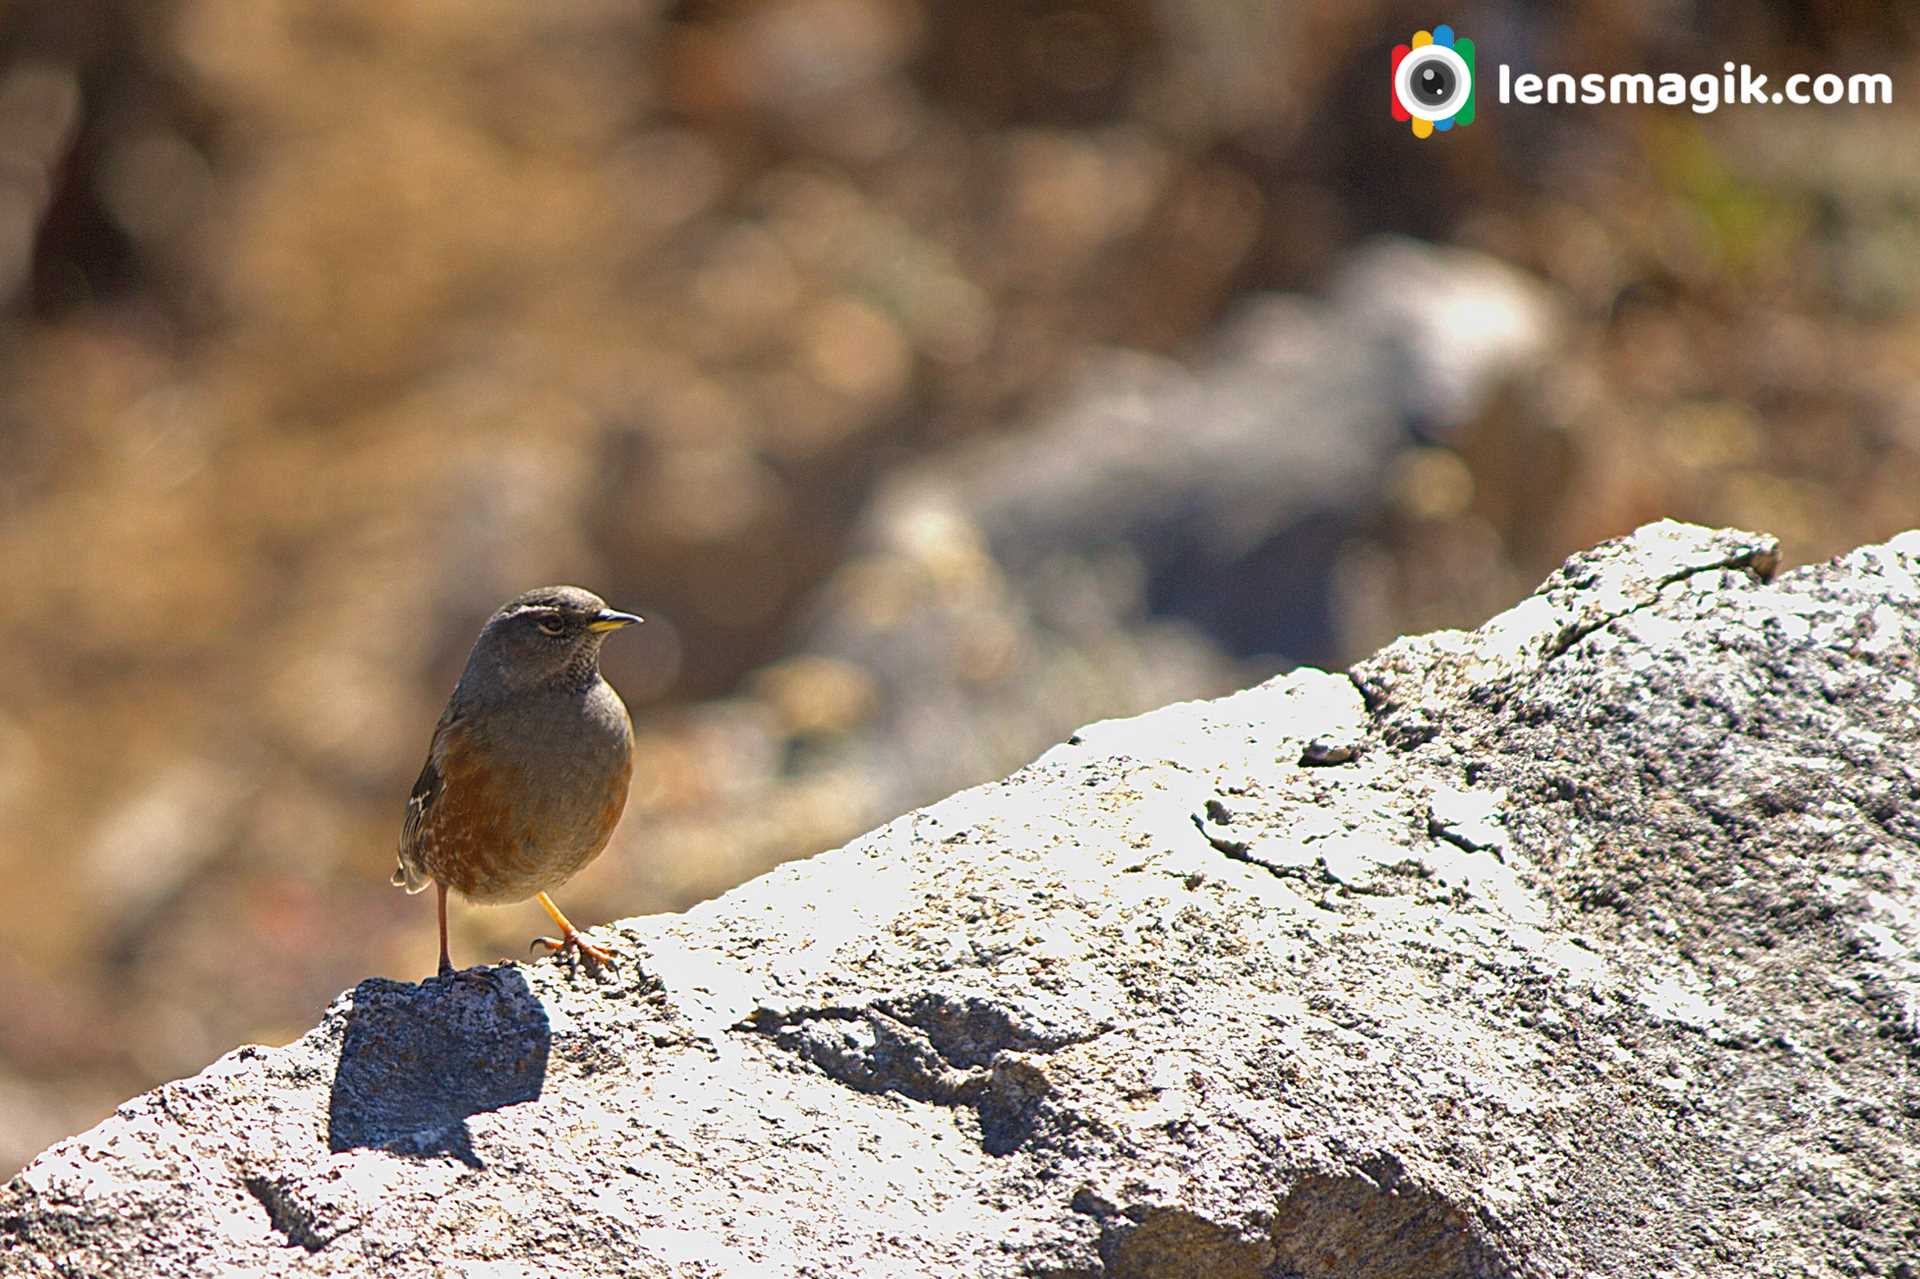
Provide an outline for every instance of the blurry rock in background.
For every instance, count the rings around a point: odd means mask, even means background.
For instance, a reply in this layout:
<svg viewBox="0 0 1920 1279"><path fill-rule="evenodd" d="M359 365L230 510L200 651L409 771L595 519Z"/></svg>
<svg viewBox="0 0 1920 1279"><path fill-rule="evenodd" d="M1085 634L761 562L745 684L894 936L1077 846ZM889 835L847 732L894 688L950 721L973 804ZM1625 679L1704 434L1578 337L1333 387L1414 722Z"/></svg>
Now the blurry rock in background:
<svg viewBox="0 0 1920 1279"><path fill-rule="evenodd" d="M535 581L580 580L650 619L607 663L642 723L642 771L619 843L569 898L579 917L676 907L1027 758L1081 722L1219 690L1295 661L1346 662L1402 631L1477 622L1527 589L1569 550L1664 515L1778 531L1798 560L1883 537L1920 519L1919 276L1909 109L1688 113L1510 111L1421 149L1380 108L1384 40L1432 17L1402 3L1278 7L1158 0L936 5L905 0L630 3L44 0L0 13L0 22L0 686L0 1010L0 1171L158 1078L190 1071L239 1040L288 1035L355 978L430 970L431 910L385 887L401 802L476 625L499 600ZM1876 6L1540 11L1492 4L1455 22L1544 66L1717 65L1733 47L1758 66L1895 73L1912 64L1910 20ZM462 954L521 953L535 915L462 910ZM1373 239L1383 231L1453 242L1489 256Z"/></svg>
<svg viewBox="0 0 1920 1279"><path fill-rule="evenodd" d="M951 449L936 460L904 467L881 484L839 569L827 580L788 658L757 671L738 698L704 708L696 740L724 744L722 755L752 764L641 768L642 778L722 776L725 789L694 800L641 786L647 807L671 816L636 825L632 875L653 890L627 902L698 900L804 847L826 846L919 804L1019 766L1078 724L1257 682L1288 663L1336 661L1345 648L1338 597L1344 546L1378 522L1388 472L1421 426L1455 428L1500 380L1523 372L1545 353L1555 326L1541 287L1480 255L1394 243L1360 252L1325 301L1266 294L1239 303L1202 350L1183 360L1115 350L1091 351L1058 405L1020 433Z"/></svg>

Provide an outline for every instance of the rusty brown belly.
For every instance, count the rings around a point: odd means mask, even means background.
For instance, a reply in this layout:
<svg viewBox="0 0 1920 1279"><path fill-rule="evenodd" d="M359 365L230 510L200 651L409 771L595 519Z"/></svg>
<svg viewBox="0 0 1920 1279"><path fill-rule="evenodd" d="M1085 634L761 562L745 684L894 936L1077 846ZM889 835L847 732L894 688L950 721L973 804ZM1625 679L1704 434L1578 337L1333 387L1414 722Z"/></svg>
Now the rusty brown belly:
<svg viewBox="0 0 1920 1279"><path fill-rule="evenodd" d="M521 769L483 765L468 752L449 748L442 761L443 789L421 830L420 861L431 877L476 902L507 904L559 886L596 858L606 846L623 813L633 768L630 744L610 758L603 755L547 763L537 786Z"/></svg>

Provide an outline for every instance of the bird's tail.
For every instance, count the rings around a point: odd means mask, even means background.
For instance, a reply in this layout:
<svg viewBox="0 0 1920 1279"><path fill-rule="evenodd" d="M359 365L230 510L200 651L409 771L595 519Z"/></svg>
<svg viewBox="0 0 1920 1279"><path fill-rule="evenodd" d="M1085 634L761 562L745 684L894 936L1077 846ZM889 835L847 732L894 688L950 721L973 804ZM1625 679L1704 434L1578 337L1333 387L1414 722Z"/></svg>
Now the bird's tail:
<svg viewBox="0 0 1920 1279"><path fill-rule="evenodd" d="M430 880L420 869L411 866L401 858L390 882L395 886L402 887L410 894L417 894L426 888Z"/></svg>

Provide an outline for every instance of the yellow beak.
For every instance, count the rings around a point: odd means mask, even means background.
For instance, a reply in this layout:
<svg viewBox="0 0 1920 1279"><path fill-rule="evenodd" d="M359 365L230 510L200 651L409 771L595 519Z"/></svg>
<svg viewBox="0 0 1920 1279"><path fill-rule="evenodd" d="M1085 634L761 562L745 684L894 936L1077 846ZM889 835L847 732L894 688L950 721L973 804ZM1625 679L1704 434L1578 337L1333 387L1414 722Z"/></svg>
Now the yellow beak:
<svg viewBox="0 0 1920 1279"><path fill-rule="evenodd" d="M602 611L591 621L587 624L587 630L594 632L607 632L640 623L645 619L633 614L608 609Z"/></svg>

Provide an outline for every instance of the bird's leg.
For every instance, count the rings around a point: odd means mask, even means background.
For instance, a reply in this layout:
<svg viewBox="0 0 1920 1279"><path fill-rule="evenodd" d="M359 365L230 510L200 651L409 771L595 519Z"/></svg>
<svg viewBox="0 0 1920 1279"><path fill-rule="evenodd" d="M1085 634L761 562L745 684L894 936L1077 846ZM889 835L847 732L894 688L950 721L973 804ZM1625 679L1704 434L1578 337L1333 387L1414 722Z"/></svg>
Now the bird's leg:
<svg viewBox="0 0 1920 1279"><path fill-rule="evenodd" d="M454 971L450 958L448 935L448 912L447 908L448 890L446 884L436 881L439 937L440 949L438 975L443 978L452 975Z"/></svg>
<svg viewBox="0 0 1920 1279"><path fill-rule="evenodd" d="M612 965L615 957L611 951L586 941L545 892L539 892L536 898L561 930L562 936L558 940L544 936L534 939L532 946L544 946L551 952L562 952L576 950L597 965Z"/></svg>

